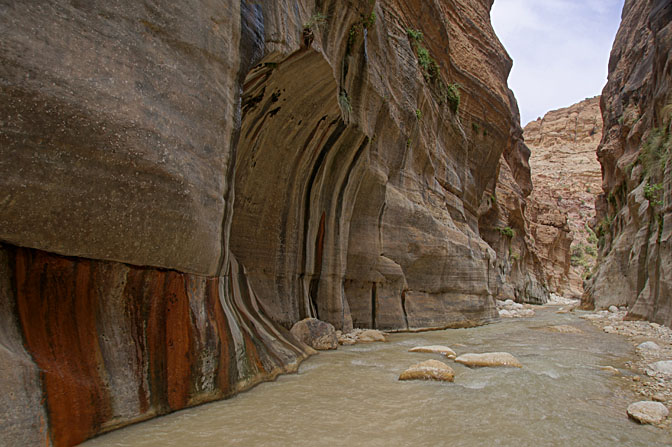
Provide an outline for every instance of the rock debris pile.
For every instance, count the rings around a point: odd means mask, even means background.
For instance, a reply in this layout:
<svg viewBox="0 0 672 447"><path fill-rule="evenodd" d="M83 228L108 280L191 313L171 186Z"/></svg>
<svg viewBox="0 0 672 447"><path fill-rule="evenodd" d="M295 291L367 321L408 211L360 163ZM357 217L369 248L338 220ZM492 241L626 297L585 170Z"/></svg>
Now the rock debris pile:
<svg viewBox="0 0 672 447"><path fill-rule="evenodd" d="M651 401L644 405L641 401L628 408L628 414L633 418L643 423L648 423L664 427L672 427L672 421L666 420L667 410L672 404L672 330L668 327L652 322L644 321L627 321L625 308L617 308L612 305L610 309L582 315L581 318L588 320L599 327L606 333L624 336L635 346L636 357L625 364L634 371L634 375L629 372L623 374L623 379L632 381L631 388ZM660 411L661 406L665 408L665 412ZM657 417L663 413L665 414L662 418Z"/></svg>

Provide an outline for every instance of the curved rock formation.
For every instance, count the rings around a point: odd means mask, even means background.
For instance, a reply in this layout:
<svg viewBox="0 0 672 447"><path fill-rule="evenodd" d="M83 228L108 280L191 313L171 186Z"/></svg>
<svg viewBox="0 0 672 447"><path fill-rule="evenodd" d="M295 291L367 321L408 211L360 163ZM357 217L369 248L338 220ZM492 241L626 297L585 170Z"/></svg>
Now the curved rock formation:
<svg viewBox="0 0 672 447"><path fill-rule="evenodd" d="M672 4L664 0L630 0L625 3L622 23L615 40L609 63L609 80L603 91L601 106L605 131L597 153L602 167L604 195L599 198L597 231L600 238L600 263L595 276L584 297L585 304L603 308L612 305L628 305L630 318L645 318L668 325L672 324L672 192L671 132L672 75L669 69L672 58Z"/></svg>
<svg viewBox="0 0 672 447"><path fill-rule="evenodd" d="M479 210L479 226L482 236L497 253L494 272L495 294L496 298L503 301L509 299L520 302L543 304L549 299L549 292L544 270L530 234L529 222L526 216L527 199L532 191L532 181L529 163L530 151L523 141L522 132L519 122L519 113L515 98L511 94L510 99L511 113L516 117L511 127L509 143L501 157L499 171L495 181L487 188Z"/></svg>
<svg viewBox="0 0 672 447"><path fill-rule="evenodd" d="M599 107L599 96L580 102L569 107L549 112L544 117L526 124L524 131L525 140L531 151L530 164L534 189L528 200L526 215L530 223L530 232L545 272L550 289L561 295L579 298L583 293L583 279L590 276L595 265L597 250L595 236L589 225L595 216L595 199L600 187L600 167L596 157L596 150L602 134L602 120Z"/></svg>
<svg viewBox="0 0 672 447"><path fill-rule="evenodd" d="M480 206L495 185L502 152L516 180L529 176L520 153L520 130L506 78L512 64L488 23L491 0L423 2L419 0L229 2L119 2L46 0L2 5L0 53L0 232L2 268L0 275L0 430L9 443L71 445L109 429L230 394L294 368L307 352L284 328L305 317L318 317L346 331L354 326L407 330L469 326L495 320L495 253L479 235Z"/></svg>

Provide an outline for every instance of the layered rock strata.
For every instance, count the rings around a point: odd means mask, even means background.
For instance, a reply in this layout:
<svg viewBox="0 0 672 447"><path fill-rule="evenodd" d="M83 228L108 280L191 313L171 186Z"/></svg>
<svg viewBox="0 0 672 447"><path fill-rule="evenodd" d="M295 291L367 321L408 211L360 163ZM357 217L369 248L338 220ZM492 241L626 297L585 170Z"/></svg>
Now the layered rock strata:
<svg viewBox="0 0 672 447"><path fill-rule="evenodd" d="M485 192L479 210L479 228L482 236L496 252L494 290L496 298L503 301L510 300L527 303L544 304L550 296L544 270L530 233L530 225L526 215L527 199L532 191L532 182L529 163L530 151L523 141L523 132L518 122L519 113L515 99L511 95L510 102L511 112L516 118L510 131L510 141L502 155L497 175Z"/></svg>
<svg viewBox="0 0 672 447"><path fill-rule="evenodd" d="M579 298L583 293L583 280L590 277L595 266L597 251L597 240L590 226L595 217L595 199L601 188L601 171L596 155L596 150L602 135L602 119L599 107L600 97L586 99L569 107L549 112L545 116L527 124L524 129L525 142L531 150L530 165L534 189L528 200L526 215L530 223L530 232L544 269L549 288L560 295Z"/></svg>
<svg viewBox="0 0 672 447"><path fill-rule="evenodd" d="M625 3L622 22L614 43L609 64L609 78L602 94L601 107L605 130L597 152L602 168L603 195L599 199L597 229L600 240L600 262L595 276L584 297L585 305L603 308L612 305L628 305L630 318L646 318L659 323L672 324L672 192L671 132L672 76L669 68L672 57L672 4L664 0L630 0Z"/></svg>
<svg viewBox="0 0 672 447"><path fill-rule="evenodd" d="M12 444L69 446L105 430L227 395L292 368L306 355L304 347L283 329L306 317L318 317L347 332L352 326L404 330L478 325L495 319L496 254L479 235L479 206L496 182L501 153L515 154L520 132L506 78L512 64L488 23L491 0L424 2L418 0L230 2L120 2L51 0L43 2L15 2L1 6L0 77L0 238L3 242L0 309L1 367L0 433Z"/></svg>

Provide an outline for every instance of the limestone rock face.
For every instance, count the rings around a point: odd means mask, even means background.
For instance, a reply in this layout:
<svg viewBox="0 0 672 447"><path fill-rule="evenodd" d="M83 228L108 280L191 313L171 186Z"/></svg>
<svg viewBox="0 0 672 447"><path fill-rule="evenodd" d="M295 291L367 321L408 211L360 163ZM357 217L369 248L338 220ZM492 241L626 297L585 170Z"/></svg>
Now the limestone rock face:
<svg viewBox="0 0 672 447"><path fill-rule="evenodd" d="M668 416L669 412L667 408L661 402L641 401L632 404L628 406L627 411L628 415L639 422L645 424L657 424L663 421Z"/></svg>
<svg viewBox="0 0 672 447"><path fill-rule="evenodd" d="M529 193L530 183L514 98L505 82L512 64L488 22L492 0L390 0L241 2L50 0L42 2L10 2L0 8L0 239L8 268L0 269L0 353L0 391L22 383L18 405L0 401L0 431L11 434L10 443L73 445L98 433L153 416L227 396L295 367L308 353L285 329L305 318L319 318L346 332L355 327L408 330L473 326L497 319L493 296L513 277L518 292L537 297L544 289L537 275L494 275L499 253L480 236L481 206L496 184L503 153L516 186ZM417 60L426 51L437 63L426 69ZM511 201L512 215L523 216L519 201Z"/></svg>
<svg viewBox="0 0 672 447"><path fill-rule="evenodd" d="M586 305L601 308L628 305L630 318L644 318L668 325L672 324L672 179L670 92L672 88L672 74L668 68L672 57L672 4L664 0L634 0L626 2L620 27L610 56L608 81L602 93L601 107L604 124L604 133L598 149L598 157L602 167L603 193L597 203L597 232L600 239L599 267L583 298Z"/></svg>
<svg viewBox="0 0 672 447"><path fill-rule="evenodd" d="M413 365L410 367L400 375L399 380L403 381L408 380L432 380L454 382L454 372L451 367L440 361L434 360L427 360L427 361Z"/></svg>
<svg viewBox="0 0 672 447"><path fill-rule="evenodd" d="M580 298L583 293L583 279L590 275L595 264L597 252L597 240L590 226L595 219L595 199L601 188L601 174L596 152L602 133L602 119L599 107L600 97L594 97L566 108L549 112L543 117L526 125L524 131L525 142L531 150L530 165L534 189L528 200L526 215L530 223L530 231L551 290L564 296Z"/></svg>
<svg viewBox="0 0 672 447"><path fill-rule="evenodd" d="M306 318L294 324L291 329L290 332L296 339L309 346L317 350L328 350L337 349L339 344L335 329L332 325L314 318Z"/></svg>
<svg viewBox="0 0 672 447"><path fill-rule="evenodd" d="M512 355L510 353L502 352L493 352L491 353L485 353L481 354L471 353L462 354L455 359L456 362L469 366L478 367L513 367L522 368L522 364Z"/></svg>

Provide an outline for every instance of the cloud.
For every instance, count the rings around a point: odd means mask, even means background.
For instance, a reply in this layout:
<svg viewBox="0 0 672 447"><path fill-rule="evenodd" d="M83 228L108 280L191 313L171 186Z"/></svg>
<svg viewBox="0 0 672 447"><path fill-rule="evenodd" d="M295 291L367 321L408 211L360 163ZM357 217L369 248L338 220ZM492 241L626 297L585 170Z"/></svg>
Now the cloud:
<svg viewBox="0 0 672 447"><path fill-rule="evenodd" d="M606 81L607 67L611 46L620 21L623 0L495 0L491 15L495 31L515 62L508 82L518 100L523 124L544 115L547 111L568 106L585 98L598 95Z"/></svg>

